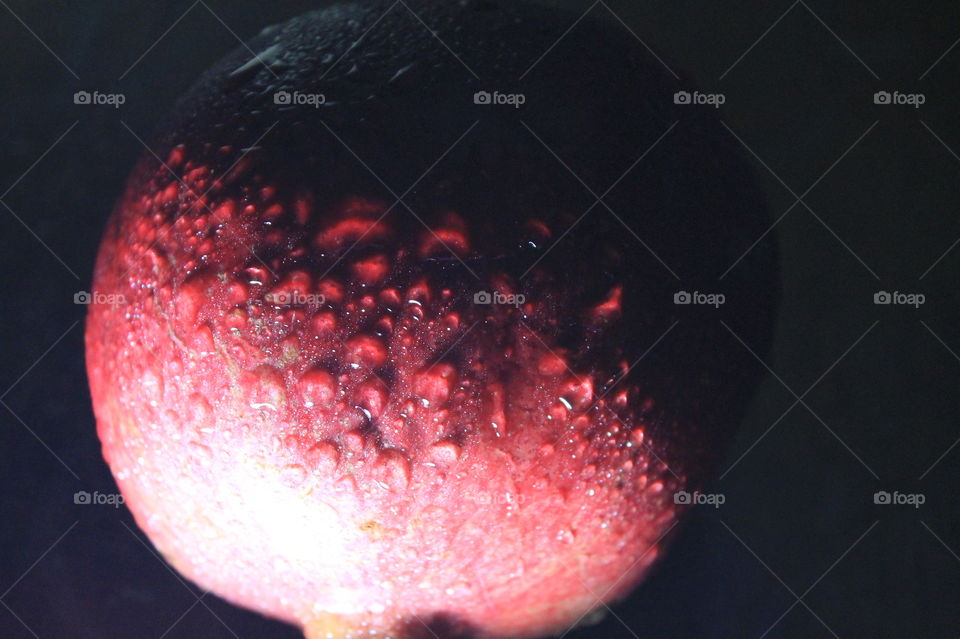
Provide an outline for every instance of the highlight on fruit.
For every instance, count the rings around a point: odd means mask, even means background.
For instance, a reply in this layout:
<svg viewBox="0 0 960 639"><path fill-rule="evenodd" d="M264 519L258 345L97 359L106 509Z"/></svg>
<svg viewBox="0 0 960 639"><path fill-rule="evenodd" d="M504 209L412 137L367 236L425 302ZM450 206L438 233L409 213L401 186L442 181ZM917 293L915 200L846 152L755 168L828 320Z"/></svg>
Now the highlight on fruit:
<svg viewBox="0 0 960 639"><path fill-rule="evenodd" d="M770 223L748 165L713 108L673 100L684 84L617 22L565 13L512 1L342 3L268 28L209 69L179 101L135 166L105 229L87 302L86 365L104 457L136 522L168 563L198 586L242 607L300 627L309 639L361 637L535 637L564 632L627 597L657 564L689 507L724 504L708 484L763 372L730 330L761 353L769 344L776 294L776 247L767 241L750 248Z"/></svg>

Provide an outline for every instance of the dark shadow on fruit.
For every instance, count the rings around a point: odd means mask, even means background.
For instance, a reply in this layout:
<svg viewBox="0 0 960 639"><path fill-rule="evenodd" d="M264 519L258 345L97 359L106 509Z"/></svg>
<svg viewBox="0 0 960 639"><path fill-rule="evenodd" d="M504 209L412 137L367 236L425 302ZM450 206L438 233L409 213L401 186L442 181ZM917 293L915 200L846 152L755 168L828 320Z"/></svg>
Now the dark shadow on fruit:
<svg viewBox="0 0 960 639"><path fill-rule="evenodd" d="M180 103L154 148L134 172L105 237L97 267L96 290L129 296L124 312L92 306L87 330L89 370L105 453L140 526L182 572L237 603L308 627L308 636L341 635L360 627L409 632L415 615L492 636L536 635L564 629L603 597L622 599L665 549L664 537L686 508L674 495L704 487L764 371L738 337L760 354L769 347L777 287L776 246L761 238L771 224L748 164L712 108L673 103L682 84L627 32L603 21L586 18L557 42L576 17L522 4L411 2L410 7L382 2L340 5L272 27L240 49L210 69ZM201 546L223 573L208 574L189 537L198 512L218 536ZM185 490L176 502L133 468L144 465ZM247 528L264 537L268 553L252 554ZM192 506L206 491L233 492ZM265 555L271 562L233 560Z"/></svg>
<svg viewBox="0 0 960 639"><path fill-rule="evenodd" d="M402 636L412 639L435 639L439 637L443 639L475 639L477 635L476 629L472 628L466 623L452 615L440 613L426 618L411 620L405 623L402 629Z"/></svg>

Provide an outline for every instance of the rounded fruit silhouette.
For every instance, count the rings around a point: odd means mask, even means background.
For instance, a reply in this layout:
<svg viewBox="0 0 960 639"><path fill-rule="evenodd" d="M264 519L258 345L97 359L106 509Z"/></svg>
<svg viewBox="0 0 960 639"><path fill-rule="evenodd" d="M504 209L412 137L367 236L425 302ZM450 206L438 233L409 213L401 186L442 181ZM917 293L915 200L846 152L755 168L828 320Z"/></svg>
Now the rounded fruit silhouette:
<svg viewBox="0 0 960 639"><path fill-rule="evenodd" d="M122 295L123 304L90 306L86 332L87 365L103 453L138 523L167 560L194 582L241 606L299 625L309 637L470 635L487 637L534 636L565 629L601 604L621 598L647 573L686 504L676 494L702 488L760 376L757 363L721 322L761 352L769 342L776 277L774 248L766 241L747 251L768 227L763 205L746 166L709 107L673 104L680 85L628 32L589 17L556 42L577 17L509 2L410 2L342 4L270 28L207 72L179 105L133 173L106 229L95 269L94 292Z"/></svg>

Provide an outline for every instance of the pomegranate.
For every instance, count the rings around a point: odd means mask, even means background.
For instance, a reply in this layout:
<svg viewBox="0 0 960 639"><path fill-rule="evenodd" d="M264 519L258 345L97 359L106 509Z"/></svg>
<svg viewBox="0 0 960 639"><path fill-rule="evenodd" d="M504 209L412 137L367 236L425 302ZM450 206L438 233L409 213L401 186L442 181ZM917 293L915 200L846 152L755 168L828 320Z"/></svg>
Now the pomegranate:
<svg viewBox="0 0 960 639"><path fill-rule="evenodd" d="M232 602L302 627L307 637L470 635L521 638L562 631L602 604L623 597L650 570L685 505L675 495L703 487L758 379L757 364L720 321L761 351L769 339L776 275L773 247L765 241L748 250L769 224L748 170L708 106L675 105L671 95L682 86L627 32L591 16L556 42L575 18L542 8L487 2L354 3L314 12L267 30L209 70L179 104L132 175L108 224L95 268L93 291L123 303L91 305L85 333L88 373L103 453L139 526L177 571ZM723 305L677 304L689 289L721 294Z"/></svg>

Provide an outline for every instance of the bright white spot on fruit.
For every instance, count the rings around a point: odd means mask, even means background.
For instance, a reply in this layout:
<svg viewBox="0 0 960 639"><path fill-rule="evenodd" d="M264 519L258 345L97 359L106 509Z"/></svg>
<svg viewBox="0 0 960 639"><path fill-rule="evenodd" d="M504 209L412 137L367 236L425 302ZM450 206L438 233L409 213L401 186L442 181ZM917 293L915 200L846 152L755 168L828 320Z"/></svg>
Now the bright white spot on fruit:
<svg viewBox="0 0 960 639"><path fill-rule="evenodd" d="M233 77L243 74L259 65L271 65L275 63L277 55L284 49L281 44L275 44L255 56L245 63L231 72L228 76Z"/></svg>

